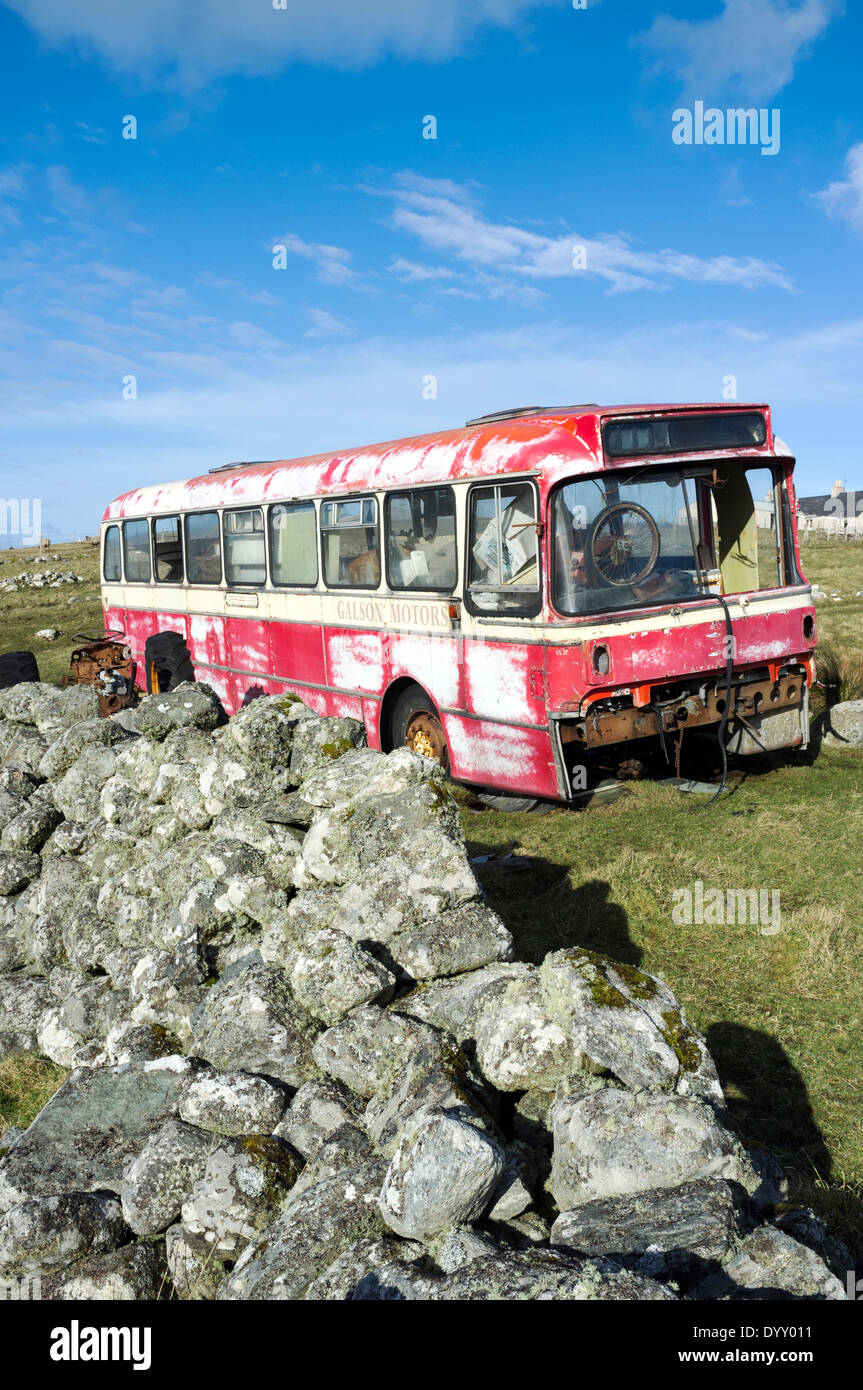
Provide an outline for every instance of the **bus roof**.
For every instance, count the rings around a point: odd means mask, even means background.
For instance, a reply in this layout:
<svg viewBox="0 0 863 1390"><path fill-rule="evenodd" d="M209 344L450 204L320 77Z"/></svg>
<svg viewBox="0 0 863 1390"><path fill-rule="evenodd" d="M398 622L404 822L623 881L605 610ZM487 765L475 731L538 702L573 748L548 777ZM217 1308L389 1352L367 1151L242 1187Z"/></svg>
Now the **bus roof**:
<svg viewBox="0 0 863 1390"><path fill-rule="evenodd" d="M418 486L519 473L540 473L550 481L600 469L630 466L623 460L603 460L601 443L601 421L612 416L681 414L695 412L762 410L767 418L767 444L759 448L726 451L732 454L773 452L768 406L733 402L691 404L649 404L614 406L529 407L482 418L463 427L301 458L224 465L198 477L139 488L118 496L105 510L102 521L223 506L248 506L264 502L403 486Z"/></svg>

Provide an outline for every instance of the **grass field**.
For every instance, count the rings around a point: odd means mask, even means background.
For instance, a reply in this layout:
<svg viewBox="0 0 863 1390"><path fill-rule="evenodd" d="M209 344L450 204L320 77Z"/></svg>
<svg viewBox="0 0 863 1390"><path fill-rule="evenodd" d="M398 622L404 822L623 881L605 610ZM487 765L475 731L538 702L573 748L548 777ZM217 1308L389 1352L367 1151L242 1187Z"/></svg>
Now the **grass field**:
<svg viewBox="0 0 863 1390"><path fill-rule="evenodd" d="M69 669L69 655L75 645L74 634L83 631L102 631L103 623L99 586L98 546L94 543L78 542L70 544L51 546L48 553L60 557L45 564L35 562L37 552L33 550L0 550L0 582L25 571L33 574L51 570L62 573L71 572L80 576L83 582L76 584L63 584L56 588L21 589L13 593L0 593L0 652L27 650L35 652L42 680L56 683ZM35 637L36 632L49 627L60 629L61 637L52 643Z"/></svg>
<svg viewBox="0 0 863 1390"><path fill-rule="evenodd" d="M749 761L732 772L729 795L707 810L670 788L651 783L633 783L616 803L583 811L556 810L544 816L480 812L470 794L456 790L471 856L518 853L531 859L527 871L511 872L490 862L475 866L491 901L513 931L519 956L535 961L559 945L584 944L664 976L708 1039L728 1096L730 1123L746 1143L769 1147L784 1161L792 1177L792 1196L819 1209L863 1257L863 977L859 963L863 932L860 881L863 834L863 753L823 752ZM0 595L0 650L36 649L43 678L57 680L67 667L73 632L99 623L98 600L67 606L70 594L97 594L95 555L91 548L67 546L53 569L75 569L88 583L47 591ZM818 603L819 635L844 652L863 650L863 547L818 539L803 544L803 567L809 579L843 596ZM768 889L780 893L781 931L763 936L758 926L678 926L671 920L675 889L692 888L697 879L707 888ZM42 1061L11 1059L0 1065L0 1127L31 1119L62 1074ZM56 644L33 644L34 631L49 624L64 630ZM24 552L16 552L14 566L0 566L0 575L25 568Z"/></svg>

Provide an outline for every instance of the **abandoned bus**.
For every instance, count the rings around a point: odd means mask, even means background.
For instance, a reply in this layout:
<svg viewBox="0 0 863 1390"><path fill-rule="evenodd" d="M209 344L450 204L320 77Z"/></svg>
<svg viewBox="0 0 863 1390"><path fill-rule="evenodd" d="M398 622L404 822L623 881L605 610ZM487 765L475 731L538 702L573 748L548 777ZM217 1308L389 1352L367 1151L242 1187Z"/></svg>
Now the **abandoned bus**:
<svg viewBox="0 0 863 1390"><path fill-rule="evenodd" d="M773 432L768 406L735 404L528 408L481 417L460 429L294 460L231 464L187 481L129 491L108 506L102 524L102 594L106 626L124 631L148 689L162 689L184 677L207 681L231 712L256 695L292 692L320 713L351 716L365 723L369 746L387 751L402 743L441 762L463 783L513 797L572 801L594 766L615 774L660 749L666 758L688 731L721 731L729 750L741 755L806 743L816 615L798 557L790 450Z"/></svg>

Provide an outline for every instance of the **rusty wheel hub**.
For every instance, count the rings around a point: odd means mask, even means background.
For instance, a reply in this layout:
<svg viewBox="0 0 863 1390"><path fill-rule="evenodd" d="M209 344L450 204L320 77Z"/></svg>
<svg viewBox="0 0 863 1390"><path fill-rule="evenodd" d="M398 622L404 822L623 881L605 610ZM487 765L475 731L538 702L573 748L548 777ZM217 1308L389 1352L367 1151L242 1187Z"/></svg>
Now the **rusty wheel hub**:
<svg viewBox="0 0 863 1390"><path fill-rule="evenodd" d="M445 768L448 764L447 747L443 729L437 717L427 712L418 712L411 717L406 728L405 739L406 746L416 753L436 761Z"/></svg>

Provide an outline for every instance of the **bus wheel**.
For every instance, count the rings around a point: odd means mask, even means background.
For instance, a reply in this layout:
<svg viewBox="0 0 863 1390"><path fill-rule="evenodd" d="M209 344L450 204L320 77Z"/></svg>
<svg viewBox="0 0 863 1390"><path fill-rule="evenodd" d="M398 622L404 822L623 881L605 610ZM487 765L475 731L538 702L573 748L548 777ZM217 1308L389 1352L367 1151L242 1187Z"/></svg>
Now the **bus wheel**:
<svg viewBox="0 0 863 1390"><path fill-rule="evenodd" d="M182 634L172 631L164 631L148 638L145 645L145 662L147 689L150 694L172 690L184 681L195 682L195 675L190 653Z"/></svg>
<svg viewBox="0 0 863 1390"><path fill-rule="evenodd" d="M432 702L419 685L411 685L404 690L397 700L393 714L392 729L394 747L406 746L416 753L436 761L446 770L449 766L449 757L445 734L441 722Z"/></svg>
<svg viewBox="0 0 863 1390"><path fill-rule="evenodd" d="M537 798L512 796L512 795L487 792L478 792L478 800L488 809L508 813L525 813L533 811L541 806L549 810L553 809L553 803L541 803Z"/></svg>

